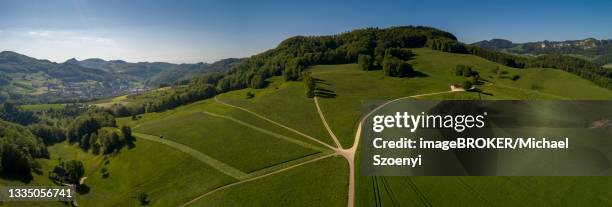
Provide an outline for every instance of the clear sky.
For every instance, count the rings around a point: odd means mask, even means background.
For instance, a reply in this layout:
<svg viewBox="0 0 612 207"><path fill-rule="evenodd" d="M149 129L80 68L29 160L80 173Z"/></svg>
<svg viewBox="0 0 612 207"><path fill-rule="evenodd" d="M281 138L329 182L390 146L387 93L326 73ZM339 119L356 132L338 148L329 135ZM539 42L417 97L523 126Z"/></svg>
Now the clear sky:
<svg viewBox="0 0 612 207"><path fill-rule="evenodd" d="M38 58L61 62L72 57L79 59L95 57L106 59L121 59L129 61L164 61L178 63L209 62L224 58L249 56L274 47L285 38L296 35L311 35L332 34L365 27L383 27L405 25L426 25L452 32L462 41L468 43L491 38L503 38L518 42L549 40L583 39L589 37L612 39L612 1L516 1L493 0L481 1L447 1L443 0L433 1L345 1L341 0L275 1L207 1L169 0L165 1L143 0L101 0L97 1L83 0L0 0L0 50L10 50Z"/></svg>

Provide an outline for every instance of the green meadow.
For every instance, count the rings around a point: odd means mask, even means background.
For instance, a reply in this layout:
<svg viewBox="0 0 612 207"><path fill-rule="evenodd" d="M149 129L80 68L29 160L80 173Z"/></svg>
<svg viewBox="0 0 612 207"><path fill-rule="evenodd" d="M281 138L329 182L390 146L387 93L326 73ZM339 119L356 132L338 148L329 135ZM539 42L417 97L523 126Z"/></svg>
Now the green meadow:
<svg viewBox="0 0 612 207"><path fill-rule="evenodd" d="M416 70L422 73L422 77L396 78L385 76L382 71L363 71L356 64L334 65L317 65L308 69L317 80L318 100L327 121L344 148L351 147L360 114L362 100L389 100L407 96L448 91L450 84L462 82L465 78L455 76L452 71L457 64L470 65L482 75L486 82L478 86L484 93L458 92L418 97L417 99L581 99L612 99L612 93L574 75L559 70L538 68L516 69L507 67L470 55L444 53L427 49L413 49L417 55L412 61ZM426 206L447 205L467 206L480 205L508 205L510 201L518 201L522 205L553 205L586 203L596 205L611 202L600 195L609 195L607 189L612 180L603 178L573 177L374 177L360 176L357 161L356 206L373 206L422 205ZM119 123L133 126L136 131L160 135L192 147L246 172L259 166L273 165L281 160L289 160L311 153L289 148L278 150L274 148L239 146L252 144L251 138L260 141L259 145L266 146L268 142L283 141L264 133L260 134L233 121L208 115L202 112L209 112L234 118L261 128L315 145L312 141L242 110L230 107L210 99L163 112L146 114L137 120L121 119ZM346 202L347 169L346 161L339 158L320 160L250 181L242 182L203 195L190 204L212 206L232 204L261 206L267 203L292 204L300 206L324 205L329 206L344 206ZM305 98L305 88L301 82L284 82L278 76L270 79L267 87L263 89L245 89L226 93L216 96L219 101L243 108L320 140L330 145L334 144L317 114L314 100ZM234 149L216 149L222 142L203 141L215 138L228 141ZM284 155L275 161L265 160L270 152ZM504 77L492 72L493 68L506 71ZM312 189L322 183L335 183L331 186ZM248 149L255 150L258 158L252 158L253 154ZM507 78L515 75L519 75L518 81ZM247 92L255 94L252 98L246 96ZM328 170L339 174L325 174ZM245 167L248 161L253 167ZM321 173L329 176L320 177Z"/></svg>
<svg viewBox="0 0 612 207"><path fill-rule="evenodd" d="M52 109L63 109L65 106L65 104L30 104L28 105L21 105L20 107L25 110L36 111Z"/></svg>
<svg viewBox="0 0 612 207"><path fill-rule="evenodd" d="M135 129L139 132L156 135L163 135L164 139L169 139L187 145L212 157L248 173L268 167L290 160L295 159L317 153L317 151L279 139L243 126L229 120L212 116L204 113L197 112L187 115L174 115L146 123Z"/></svg>
<svg viewBox="0 0 612 207"><path fill-rule="evenodd" d="M317 111L314 99L306 98L303 82L284 82L281 77L271 77L264 89L245 89L224 93L211 98L168 110L131 117L118 118L117 125L131 126L134 132L145 134L151 139L138 138L134 148L123 148L119 153L107 156L97 156L81 151L78 147L63 143L49 147L52 158L39 160L46 172L58 162L58 158L83 160L90 192L78 196L79 205L88 206L132 206L138 204L137 194L148 193L152 206L179 206L187 203L193 206L266 206L272 204L284 206L347 206L349 165L344 157L332 155L335 144L325 128ZM331 65L318 65L307 68L315 79L317 99L332 132L337 136L342 147L349 148L353 143L363 101L391 100L402 97L450 91L449 85L462 82L466 78L455 76L452 71L457 64L469 65L477 71L485 81L477 86L483 92L458 92L421 96L414 99L477 99L500 100L549 99L612 99L612 91L600 87L575 75L560 70L541 68L514 69L471 55L446 53L425 49L412 49L417 54L411 61L420 77L398 78L386 76L381 70L363 71L355 64ZM605 177L369 177L360 175L359 155L357 150L355 166L356 173L355 204L359 206L603 206L612 204L612 180ZM164 89L135 96L123 96L91 103L106 106L117 104L141 103L164 96ZM221 163L246 176L234 178L219 170L215 163ZM33 183L48 184L48 179L43 175L36 175ZM109 177L103 178L101 172L102 167L111 172ZM215 162L205 162L195 156L201 155ZM8 185L14 181L1 181ZM495 71L504 71L503 76ZM519 79L508 78L516 75Z"/></svg>

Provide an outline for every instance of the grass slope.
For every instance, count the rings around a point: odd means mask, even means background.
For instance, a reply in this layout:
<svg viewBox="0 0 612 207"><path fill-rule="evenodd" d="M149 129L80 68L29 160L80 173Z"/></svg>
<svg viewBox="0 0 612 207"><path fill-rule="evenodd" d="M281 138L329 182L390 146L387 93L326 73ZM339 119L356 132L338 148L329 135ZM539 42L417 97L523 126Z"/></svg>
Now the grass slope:
<svg viewBox="0 0 612 207"><path fill-rule="evenodd" d="M193 206L303 206L346 206L348 178L348 166L345 160L340 157L331 157L301 166L289 170L278 174L252 181L230 188L225 189L205 197L197 201Z"/></svg>
<svg viewBox="0 0 612 207"><path fill-rule="evenodd" d="M319 94L324 95L319 100L326 119L344 147L351 147L363 100L388 100L400 97L449 90L449 84L462 82L464 78L453 75L451 71L458 64L471 65L489 82L479 87L489 95L465 92L436 95L422 98L430 99L612 99L612 93L576 76L562 71L549 69L513 69L470 55L445 53L424 49L415 49L416 57L411 62L424 77L406 78L386 77L381 71L361 71L356 64L314 66L309 69L318 80ZM255 176L262 176L270 172L302 162L321 153L308 145L324 148L320 144L241 110L225 106L209 99L162 112L145 114L136 120L120 118L117 124L132 126L135 132L158 135L197 150L206 155ZM612 179L601 177L371 177L361 176L357 165L356 202L358 206L396 205L451 206L522 206L561 205L565 206L588 205L602 206L610 205ZM180 205L221 186L238 181L214 169L188 154L163 144L140 139L135 147L110 157L109 169L111 177L103 179L100 173L104 158L84 154L74 147L63 144L50 147L53 156L76 157L85 161L88 178L86 182L91 188L91 193L79 197L79 203L85 206L112 205L136 205L136 194L143 191L150 195L154 206L175 206ZM195 206L266 206L270 204L300 206L345 206L347 197L348 165L342 157L332 157L299 166L291 169L215 191L195 202ZM300 82L284 82L278 77L272 77L267 88L238 90L219 95L219 100L243 107L333 145L317 114L313 100L305 98L304 84ZM521 76L517 81L498 77L490 71L497 67L508 72L504 77ZM255 98L246 99L246 92L254 92ZM152 94L146 98L152 98L163 93ZM36 177L35 182L43 182L41 178ZM52 166L51 162L42 166Z"/></svg>
<svg viewBox="0 0 612 207"><path fill-rule="evenodd" d="M59 110L65 108L65 104L31 104L27 105L21 105L20 107L25 110L36 111L46 110L50 109Z"/></svg>
<svg viewBox="0 0 612 207"><path fill-rule="evenodd" d="M219 99L230 104L239 106L256 112L275 121L282 123L303 133L310 135L330 145L334 145L333 141L326 131L316 111L314 103L311 99L306 98L303 83L299 82L283 82L280 77L274 77L269 80L271 83L267 88L261 89L246 89L225 93L218 96ZM255 98L245 99L247 91L255 94Z"/></svg>
<svg viewBox="0 0 612 207"><path fill-rule="evenodd" d="M90 193L78 196L78 203L84 206L103 206L122 205L129 206L138 204L137 195L142 192L147 193L150 197L153 206L161 206L177 205L200 193L233 181L232 177L226 176L187 154L164 145L146 140L137 140L135 149L123 150L117 155L109 157L109 164L89 162L85 163L87 179L85 183L90 187ZM68 151L80 153L76 147L70 146L73 150L60 146L51 147L52 153L57 154ZM111 175L107 178L103 178L101 172L102 167L106 167ZM71 155L61 155L65 159L76 159ZM98 156L94 159L102 159L102 156ZM184 189L179 192L175 189ZM59 147L65 148L60 150Z"/></svg>
<svg viewBox="0 0 612 207"><path fill-rule="evenodd" d="M518 69L508 68L475 56L445 53L424 49L415 49L416 57L412 62L419 72L424 73L426 77L404 78L393 78L384 76L381 71L363 71L355 64L314 66L310 68L314 77L320 79L318 86L336 94L335 98L320 98L320 104L332 129L339 137L346 148L352 143L362 100L387 100L417 94L449 90L449 84L462 82L464 78L453 76L452 69L458 64L471 65L490 83L478 87L490 95L464 92L428 96L421 99L592 99L612 99L612 92L566 72L552 69ZM607 205L611 204L609 186L612 180L604 177L435 177L375 177L357 176L356 190L357 196L356 205L361 206L384 206L411 205L434 206L493 206L535 205L570 206L582 203L590 205ZM515 82L508 78L500 78L491 73L491 69L497 67L509 73L505 77L519 76Z"/></svg>
<svg viewBox="0 0 612 207"><path fill-rule="evenodd" d="M174 115L148 122L134 129L139 132L156 135L163 135L165 139L169 139L189 146L242 171L247 173L278 164L290 160L295 159L317 153L317 151L310 149L282 140L243 126L229 120L213 116L200 112L195 112L188 114Z"/></svg>
<svg viewBox="0 0 612 207"><path fill-rule="evenodd" d="M455 83L462 83L465 78L454 76L453 70L457 64L469 65L479 72L483 78L490 82L478 87L490 95L473 93L443 94L427 98L447 99L468 98L497 99L612 99L612 91L600 87L575 75L560 70L539 68L519 69L511 68L471 55L447 53L426 49L414 49L416 56L412 61L416 70L423 73L425 77L403 78L396 78L385 76L381 70L373 71L363 71L356 64L334 65L321 65L310 67L313 77L319 79L316 87L333 92L336 96L332 98L319 98L320 103L331 127L338 137L344 147L350 147L353 142L354 131L357 124L361 108L361 102L371 100L389 100L400 97L433 92L450 91L449 85ZM490 71L496 67L509 73L502 78L497 77ZM509 79L515 74L521 77L516 82Z"/></svg>

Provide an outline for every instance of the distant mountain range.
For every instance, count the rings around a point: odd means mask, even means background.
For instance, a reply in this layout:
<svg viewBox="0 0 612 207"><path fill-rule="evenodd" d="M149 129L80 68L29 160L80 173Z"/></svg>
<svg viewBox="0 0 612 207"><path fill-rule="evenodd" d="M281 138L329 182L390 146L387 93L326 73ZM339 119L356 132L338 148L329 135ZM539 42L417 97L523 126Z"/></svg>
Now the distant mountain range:
<svg viewBox="0 0 612 207"><path fill-rule="evenodd" d="M213 63L177 64L162 62L144 62L132 63L121 60L105 60L97 58L78 60L73 58L61 63L57 63L46 60L37 59L9 51L2 51L0 55L0 101L9 100L18 100L28 102L46 102L73 99L93 99L129 93L129 90L156 87L162 84L171 84L177 81L190 78L206 72L224 71L238 63L241 59L231 58L218 61Z"/></svg>
<svg viewBox="0 0 612 207"><path fill-rule="evenodd" d="M121 60L112 60L108 61L96 58L87 59L80 61L73 58L66 61L66 63L76 64L86 68L93 68L119 75L131 81L141 82L148 86L156 86L160 84L170 84L178 80L188 79L192 76L198 75L207 72L217 72L226 70L230 68L241 60L237 58L232 58L224 59L211 63L180 64L176 64L164 62L144 62L132 63Z"/></svg>
<svg viewBox="0 0 612 207"><path fill-rule="evenodd" d="M551 41L544 41L521 43L514 43L511 41L503 39L495 39L480 41L472 44L488 49L502 52L535 56L543 54L563 54L570 55L586 59L600 65L604 65L612 62L612 40L600 40L593 38L588 38L581 40Z"/></svg>

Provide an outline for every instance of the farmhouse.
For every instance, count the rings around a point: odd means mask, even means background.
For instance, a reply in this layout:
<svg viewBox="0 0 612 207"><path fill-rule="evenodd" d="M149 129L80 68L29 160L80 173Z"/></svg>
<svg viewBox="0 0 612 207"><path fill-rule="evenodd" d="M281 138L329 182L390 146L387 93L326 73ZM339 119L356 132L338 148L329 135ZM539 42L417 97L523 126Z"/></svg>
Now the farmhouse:
<svg viewBox="0 0 612 207"><path fill-rule="evenodd" d="M467 91L476 89L476 87L475 86L471 86L469 89L465 89L462 85L458 84L451 84L450 86L450 90L454 92L461 91Z"/></svg>
<svg viewBox="0 0 612 207"><path fill-rule="evenodd" d="M450 87L451 91L455 92L456 91L465 91L465 89L459 84L451 84Z"/></svg>

